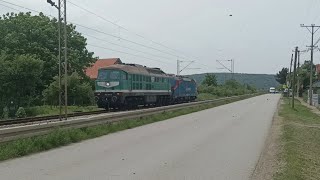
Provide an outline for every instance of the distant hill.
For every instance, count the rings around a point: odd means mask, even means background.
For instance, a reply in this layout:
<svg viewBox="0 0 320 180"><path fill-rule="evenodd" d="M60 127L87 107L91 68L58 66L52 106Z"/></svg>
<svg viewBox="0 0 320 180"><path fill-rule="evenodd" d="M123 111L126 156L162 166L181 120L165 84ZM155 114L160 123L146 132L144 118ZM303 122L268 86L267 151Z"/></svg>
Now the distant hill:
<svg viewBox="0 0 320 180"><path fill-rule="evenodd" d="M234 76L235 80L243 84L248 84L253 86L257 88L258 89L268 89L271 87L275 87L279 86L279 83L276 81L275 76L276 75L264 74L249 74L235 73ZM231 74L229 73L209 73L215 75L219 84L224 84L225 80L227 80L231 79ZM198 74L188 75L190 77L196 80L197 83L199 84L204 80L206 73L202 74Z"/></svg>

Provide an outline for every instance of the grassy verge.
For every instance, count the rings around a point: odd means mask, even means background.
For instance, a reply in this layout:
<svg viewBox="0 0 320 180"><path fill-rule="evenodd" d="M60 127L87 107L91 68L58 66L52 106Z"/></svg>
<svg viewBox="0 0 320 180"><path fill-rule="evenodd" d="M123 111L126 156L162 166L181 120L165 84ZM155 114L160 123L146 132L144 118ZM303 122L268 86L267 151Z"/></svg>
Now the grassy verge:
<svg viewBox="0 0 320 180"><path fill-rule="evenodd" d="M218 96L208 93L200 93L199 95L198 93L197 100L201 100L199 101L204 100L209 100L218 98Z"/></svg>
<svg viewBox="0 0 320 180"><path fill-rule="evenodd" d="M281 143L283 146L283 152L279 156L280 162L284 162L284 167L275 175L275 179L280 180L295 180L320 179L320 117L317 115L311 112L311 110L304 106L297 100L295 104L295 109L292 109L289 104L289 99L284 98L284 104L282 104L279 114L283 119L283 124L282 128L283 132L281 139Z"/></svg>
<svg viewBox="0 0 320 180"><path fill-rule="evenodd" d="M53 106L43 105L45 106L37 106L33 107L25 108L27 116L41 116L54 115L58 115L59 113L59 107ZM97 106L68 106L68 111L69 113L78 112L86 112L100 110Z"/></svg>
<svg viewBox="0 0 320 180"><path fill-rule="evenodd" d="M51 133L46 135L41 136L37 136L13 141L6 143L0 144L0 161L6 160L12 158L20 157L26 155L51 149L54 148L89 139L105 135L111 133L119 131L136 127L147 124L160 121L179 116L199 111L210 108L244 99L247 99L244 97L231 100L227 100L214 103L201 105L194 107L186 108L179 110L165 112L141 118L124 120L119 122L89 127L76 129L57 129Z"/></svg>

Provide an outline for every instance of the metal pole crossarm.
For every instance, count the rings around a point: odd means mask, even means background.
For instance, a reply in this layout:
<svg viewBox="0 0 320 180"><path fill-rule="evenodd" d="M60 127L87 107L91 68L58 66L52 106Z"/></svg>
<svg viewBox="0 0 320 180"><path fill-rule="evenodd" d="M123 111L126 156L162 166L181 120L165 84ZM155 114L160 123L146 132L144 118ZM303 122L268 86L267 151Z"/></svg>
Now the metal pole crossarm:
<svg viewBox="0 0 320 180"><path fill-rule="evenodd" d="M185 66L185 67L180 70L180 73L193 63L195 62L193 61L190 62L190 63Z"/></svg>
<svg viewBox="0 0 320 180"><path fill-rule="evenodd" d="M196 61L182 61L178 59L177 62L177 75L181 75L179 74L184 70L188 68L186 67L188 67L193 63ZM181 69L180 64L181 63L183 62L189 62L186 66Z"/></svg>
<svg viewBox="0 0 320 180"><path fill-rule="evenodd" d="M230 72L232 73L232 70L227 67L222 63L220 62L223 61L231 61L229 60L216 60L220 65L224 67L224 69L226 69Z"/></svg>
<svg viewBox="0 0 320 180"><path fill-rule="evenodd" d="M57 9L61 9L51 0L47 0L47 4L48 3L52 6L56 7Z"/></svg>

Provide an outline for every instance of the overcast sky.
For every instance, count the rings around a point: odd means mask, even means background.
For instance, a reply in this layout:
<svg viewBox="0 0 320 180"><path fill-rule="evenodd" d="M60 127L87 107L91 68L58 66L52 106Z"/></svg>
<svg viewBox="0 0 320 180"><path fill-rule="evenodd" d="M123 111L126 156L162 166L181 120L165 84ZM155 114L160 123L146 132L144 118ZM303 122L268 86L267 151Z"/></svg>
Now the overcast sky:
<svg viewBox="0 0 320 180"><path fill-rule="evenodd" d="M320 25L320 0L302 0L298 1L286 0L133 0L72 0L71 3L75 3L125 28L120 28L67 2L67 18L69 22L80 24L101 31L102 33L80 27L76 27L88 40L88 49L101 58L119 57L123 62L140 64L160 68L169 73L175 73L177 58L186 61L196 61L189 67L201 69L187 69L181 74L189 74L207 72L225 72L215 60L235 59L235 72L248 73L259 73L274 74L285 66L289 66L291 51L296 46L305 49L311 42L311 36L307 29L299 27L303 23L308 25L312 23ZM25 7L43 12L48 15L57 16L56 9L47 4L46 0L5 0L9 2L14 3ZM21 11L28 11L8 4L0 0L0 14L15 11L1 5L5 4ZM310 59L310 53L301 55L301 61ZM320 63L320 53L316 52L314 62ZM130 55L102 48L107 48L131 54ZM120 35L120 39L105 34ZM320 36L320 29L315 38L315 42ZM229 67L229 62L223 62ZM143 39L135 34L142 35ZM166 46L160 46L157 42ZM182 66L188 64L184 62Z"/></svg>

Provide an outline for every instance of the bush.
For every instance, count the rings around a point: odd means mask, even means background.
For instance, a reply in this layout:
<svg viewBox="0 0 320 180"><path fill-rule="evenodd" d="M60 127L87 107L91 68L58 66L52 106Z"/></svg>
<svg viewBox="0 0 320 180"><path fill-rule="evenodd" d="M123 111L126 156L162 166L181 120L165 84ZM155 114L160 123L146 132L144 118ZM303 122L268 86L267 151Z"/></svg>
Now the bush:
<svg viewBox="0 0 320 180"><path fill-rule="evenodd" d="M19 107L16 113L16 117L19 118L25 118L26 117L26 113L24 108L23 107Z"/></svg>
<svg viewBox="0 0 320 180"><path fill-rule="evenodd" d="M90 83L83 81L80 76L76 73L72 73L72 75L67 77L68 78L63 77L62 80L62 89L64 89L64 82L67 78L68 85L68 105L77 105L79 106L90 105L94 104L94 92L91 87ZM59 104L58 100L59 94L59 90L58 77L55 77L53 82L43 91L43 97L44 97L43 101L48 105L55 105L55 106Z"/></svg>
<svg viewBox="0 0 320 180"><path fill-rule="evenodd" d="M3 110L3 115L2 116L4 119L8 119L9 117L9 111L8 107L4 107Z"/></svg>
<svg viewBox="0 0 320 180"><path fill-rule="evenodd" d="M256 91L256 89L247 84L243 85L238 82L235 80L228 80L224 85L216 86L209 86L205 84L199 86L198 88L198 92L201 94L210 94L214 96L221 97L225 97L241 95L253 93L257 92ZM200 97L203 98L205 97Z"/></svg>

